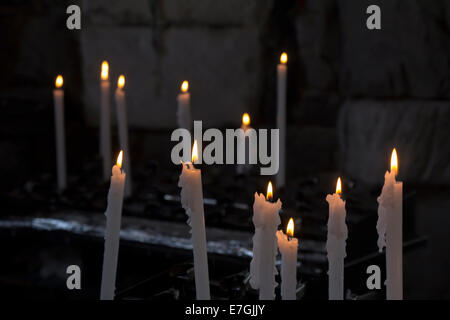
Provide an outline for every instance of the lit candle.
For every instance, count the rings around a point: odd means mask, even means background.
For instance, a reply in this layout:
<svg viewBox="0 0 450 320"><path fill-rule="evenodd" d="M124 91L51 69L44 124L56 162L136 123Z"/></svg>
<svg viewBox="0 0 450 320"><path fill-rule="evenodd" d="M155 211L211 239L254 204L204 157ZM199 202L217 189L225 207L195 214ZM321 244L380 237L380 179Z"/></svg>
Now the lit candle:
<svg viewBox="0 0 450 320"><path fill-rule="evenodd" d="M189 86L188 81L183 81L181 88L181 92L177 98L178 104L177 115L178 127L187 129L187 130L191 131L192 127L191 107L190 104L190 93L188 92Z"/></svg>
<svg viewBox="0 0 450 320"><path fill-rule="evenodd" d="M402 229L402 203L403 183L395 180L398 173L398 161L396 149L394 147L391 158L391 171L385 172L385 182L380 196L378 200L379 205L378 210L378 216L377 229L379 237L378 244L380 252L386 245L386 296L388 300L403 300L403 294L402 247L403 244Z"/></svg>
<svg viewBox="0 0 450 320"><path fill-rule="evenodd" d="M329 269L328 273L329 279L329 300L343 300L344 288L344 259L346 255L346 250L347 228L345 220L346 216L345 201L341 199L341 194L342 190L341 185L341 179L339 178L337 182L336 193L327 195L326 200L329 204L328 234L326 246L329 265Z"/></svg>
<svg viewBox="0 0 450 320"><path fill-rule="evenodd" d="M53 90L54 102L54 109L55 131L56 154L57 172L57 179L58 191L61 192L65 189L67 184L66 179L66 162L65 139L64 109L64 92L62 88L63 82L63 77L60 75L58 75L55 82L55 87L57 87Z"/></svg>
<svg viewBox="0 0 450 320"><path fill-rule="evenodd" d="M109 171L111 167L111 145L110 112L110 91L109 70L109 66L107 61L103 61L101 67L101 99L100 122L100 154L102 158L103 164L103 176L105 182L109 179Z"/></svg>
<svg viewBox="0 0 450 320"><path fill-rule="evenodd" d="M180 176L178 186L181 187L181 202L182 206L186 211L188 218L187 222L191 229L191 239L193 248L195 281L196 291L196 296L198 300L209 300L210 296L206 238L204 215L203 197L201 173L201 170L194 167L194 163L198 158L197 141L195 140L192 152L192 162L182 163L182 172Z"/></svg>
<svg viewBox="0 0 450 320"><path fill-rule="evenodd" d="M112 169L111 183L108 195L108 204L105 212L106 220L105 241L103 265L101 285L101 300L113 300L115 293L115 287L117 264L119 247L122 209L124 190L126 175L122 170L122 163L123 151L121 151L118 156L116 165Z"/></svg>
<svg viewBox="0 0 450 320"><path fill-rule="evenodd" d="M277 251L277 239L276 234L277 228L281 223L279 215L282 204L279 198L277 202L272 203L273 191L271 182L269 182L267 190L267 199L261 194L255 193L255 199L253 207L253 223L255 227L255 233L253 239L253 256L250 267L250 284L255 289L259 289L259 300L272 300L276 297L274 290L277 284L274 277L277 273L275 262Z"/></svg>
<svg viewBox="0 0 450 320"><path fill-rule="evenodd" d="M123 156L124 160L124 171L127 172L128 177L126 181L125 188L125 196L128 197L130 196L132 191L130 163L130 155L128 145L128 134L127 117L126 108L125 91L123 90L125 83L125 77L121 74L118 79L116 92L115 93L115 99L117 110L117 120L119 132L119 141L120 147L124 154Z"/></svg>
<svg viewBox="0 0 450 320"><path fill-rule="evenodd" d="M277 176L277 183L278 187L284 187L285 183L285 164L286 134L286 85L287 65L286 65L288 58L287 54L283 52L280 57L280 63L277 67L277 127L279 130L279 170Z"/></svg>
<svg viewBox="0 0 450 320"><path fill-rule="evenodd" d="M248 153L256 151L249 149L253 146L247 141L249 141L248 134L248 129L250 129L250 117L248 113L244 113L242 117L242 123L241 128L244 132L245 136L245 164L237 164L236 167L236 172L239 176L240 175L248 172L250 168L249 161L250 157ZM240 141L242 140L238 139L238 143L242 142Z"/></svg>
<svg viewBox="0 0 450 320"><path fill-rule="evenodd" d="M282 256L281 269L281 295L283 300L296 300L297 272L297 259L298 243L298 239L293 237L294 231L294 222L292 218L289 221L285 235L282 230L277 231L278 244L279 250Z"/></svg>

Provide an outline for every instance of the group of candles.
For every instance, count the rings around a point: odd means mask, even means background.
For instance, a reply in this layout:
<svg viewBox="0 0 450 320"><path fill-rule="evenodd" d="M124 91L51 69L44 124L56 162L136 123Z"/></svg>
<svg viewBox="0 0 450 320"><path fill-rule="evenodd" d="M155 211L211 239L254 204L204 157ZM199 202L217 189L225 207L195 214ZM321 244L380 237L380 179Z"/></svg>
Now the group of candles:
<svg viewBox="0 0 450 320"><path fill-rule="evenodd" d="M105 246L101 287L101 299L110 300L114 298L116 272L117 266L123 197L131 194L130 163L124 84L125 80L124 75L119 76L115 97L119 134L120 153L110 175L111 142L109 65L105 60L101 66L100 141L100 152L103 162L103 176L105 180L111 177L106 216ZM273 186L269 181L266 195L254 193L253 222L255 229L253 240L253 256L250 266L250 283L253 288L259 289L259 299L270 300L275 298L276 255L279 249L282 255L281 268L281 295L284 300L296 300L298 239L294 237L294 221L290 219L285 233L277 229L281 222L279 214L282 204L280 199L273 201ZM402 183L395 180L398 166L396 150L394 149L391 161L391 171L386 172L385 183L379 201L379 218L377 226L380 252L386 245L387 299L402 299ZM182 170L178 184L181 189L181 204L188 216L193 250L196 293L197 299L210 300L209 279L201 170L194 167L199 151L195 140L189 161L182 162ZM343 299L343 294L345 245L347 234L345 201L341 199L341 181L339 177L335 194L326 196L326 200L329 204L328 237L326 245L329 263L329 298L335 300ZM278 188L285 185L286 93L287 53L282 53L277 70L277 126L280 131L280 166L276 179ZM63 78L59 75L56 79L54 92L55 124L57 158L58 190L63 191L66 186L64 127ZM177 96L178 104L177 118L179 127L191 130L192 122L188 81L184 81L181 86L181 93ZM250 117L246 112L242 119L242 128L246 131L250 123Z"/></svg>

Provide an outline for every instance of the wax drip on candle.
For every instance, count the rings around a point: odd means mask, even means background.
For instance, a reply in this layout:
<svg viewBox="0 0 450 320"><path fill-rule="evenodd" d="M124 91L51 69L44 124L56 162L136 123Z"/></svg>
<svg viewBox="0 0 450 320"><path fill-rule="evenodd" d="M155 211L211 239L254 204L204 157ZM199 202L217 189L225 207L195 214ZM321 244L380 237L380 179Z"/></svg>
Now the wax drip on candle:
<svg viewBox="0 0 450 320"><path fill-rule="evenodd" d="M376 199L379 204L378 217L377 226L377 230L379 237L377 242L379 249L380 253L386 245L387 212L394 206L394 186L396 182L396 176L398 172L398 159L396 150L394 147L391 157L391 168L390 172L386 170L385 177L385 182L382 189L381 195Z"/></svg>

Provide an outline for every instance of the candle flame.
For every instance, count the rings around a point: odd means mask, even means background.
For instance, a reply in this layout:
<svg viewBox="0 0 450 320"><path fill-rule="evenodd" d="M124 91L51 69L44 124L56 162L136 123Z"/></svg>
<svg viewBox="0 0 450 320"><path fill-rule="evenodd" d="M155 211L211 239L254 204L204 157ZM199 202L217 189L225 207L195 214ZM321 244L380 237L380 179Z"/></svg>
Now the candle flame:
<svg viewBox="0 0 450 320"><path fill-rule="evenodd" d="M118 79L118 83L117 84L118 88L123 89L125 84L125 79L124 75L120 75Z"/></svg>
<svg viewBox="0 0 450 320"><path fill-rule="evenodd" d="M394 172L397 176L398 172L398 159L396 149L394 148L392 152L391 161L391 172Z"/></svg>
<svg viewBox="0 0 450 320"><path fill-rule="evenodd" d="M109 70L109 65L107 61L103 61L101 67L101 79L104 80L108 80Z"/></svg>
<svg viewBox="0 0 450 320"><path fill-rule="evenodd" d="M273 190L272 183L269 181L267 189L267 193L266 198L268 200L272 200L273 196Z"/></svg>
<svg viewBox="0 0 450 320"><path fill-rule="evenodd" d="M288 60L288 56L287 53L283 52L280 57L280 61L282 64L286 64Z"/></svg>
<svg viewBox="0 0 450 320"><path fill-rule="evenodd" d="M339 177L337 181L336 190L336 194L341 194L342 192L341 178Z"/></svg>
<svg viewBox="0 0 450 320"><path fill-rule="evenodd" d="M185 80L185 81L182 82L181 89L182 92L185 93L188 91L189 87L189 82Z"/></svg>
<svg viewBox="0 0 450 320"><path fill-rule="evenodd" d="M192 163L194 163L197 159L198 161L198 151L197 140L195 140L194 143L192 150Z"/></svg>
<svg viewBox="0 0 450 320"><path fill-rule="evenodd" d="M242 123L247 126L248 125L250 124L250 117L248 113L244 113L242 117Z"/></svg>
<svg viewBox="0 0 450 320"><path fill-rule="evenodd" d="M55 84L56 88L61 88L63 84L63 79L62 75L58 75L55 81Z"/></svg>
<svg viewBox="0 0 450 320"><path fill-rule="evenodd" d="M121 168L122 168L123 156L123 151L121 150L117 158L117 162L116 162L118 167Z"/></svg>
<svg viewBox="0 0 450 320"><path fill-rule="evenodd" d="M294 223L293 218L290 218L290 219L287 226L286 233L288 236L293 237L294 233Z"/></svg>

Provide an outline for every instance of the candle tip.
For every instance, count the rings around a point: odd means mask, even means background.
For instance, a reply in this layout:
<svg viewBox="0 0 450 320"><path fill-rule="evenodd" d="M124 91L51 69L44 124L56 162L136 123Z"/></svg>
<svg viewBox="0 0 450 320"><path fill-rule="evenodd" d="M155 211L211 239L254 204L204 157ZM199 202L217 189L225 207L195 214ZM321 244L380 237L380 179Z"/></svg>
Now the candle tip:
<svg viewBox="0 0 450 320"><path fill-rule="evenodd" d="M342 189L341 178L339 177L337 181L336 190L336 194L340 194L342 193Z"/></svg>
<svg viewBox="0 0 450 320"><path fill-rule="evenodd" d="M283 52L280 57L280 61L282 64L286 64L288 60L288 56L286 52Z"/></svg>
<svg viewBox="0 0 450 320"><path fill-rule="evenodd" d="M109 72L109 65L107 61L103 61L101 67L101 79L104 80L108 80Z"/></svg>
<svg viewBox="0 0 450 320"><path fill-rule="evenodd" d="M267 189L267 192L266 199L269 201L273 199L273 189L271 181L269 181Z"/></svg>
<svg viewBox="0 0 450 320"><path fill-rule="evenodd" d="M63 84L63 79L62 75L58 75L55 81L55 84L56 88L61 88Z"/></svg>
<svg viewBox="0 0 450 320"><path fill-rule="evenodd" d="M125 84L125 79L124 75L120 75L118 79L118 83L117 84L118 88L123 89Z"/></svg>
<svg viewBox="0 0 450 320"><path fill-rule="evenodd" d="M398 173L398 159L396 149L394 148L392 152L391 159L391 172L394 172L396 176Z"/></svg>
<svg viewBox="0 0 450 320"><path fill-rule="evenodd" d="M116 163L119 168L122 168L123 156L123 151L121 150L117 158L117 162Z"/></svg>
<svg viewBox="0 0 450 320"><path fill-rule="evenodd" d="M288 223L286 233L289 237L293 237L294 233L294 223L293 218L290 218L289 222Z"/></svg>
<svg viewBox="0 0 450 320"><path fill-rule="evenodd" d="M243 125L244 125L248 126L250 123L250 117L248 113L244 113L242 117L242 121Z"/></svg>
<svg viewBox="0 0 450 320"><path fill-rule="evenodd" d="M194 140L194 144L192 150L192 163L193 165L195 161L198 160L198 149L197 140Z"/></svg>
<svg viewBox="0 0 450 320"><path fill-rule="evenodd" d="M185 81L182 82L181 89L182 92L185 93L188 91L189 87L189 82L185 80Z"/></svg>

